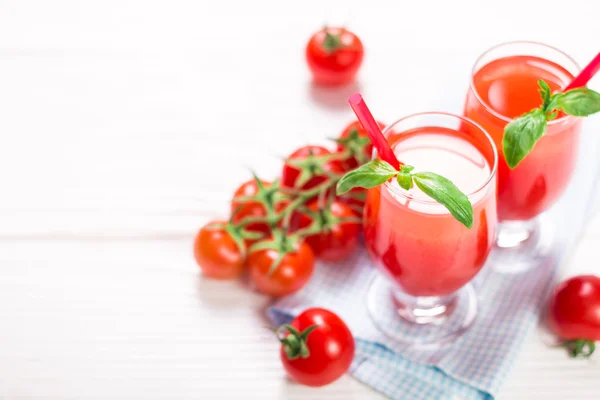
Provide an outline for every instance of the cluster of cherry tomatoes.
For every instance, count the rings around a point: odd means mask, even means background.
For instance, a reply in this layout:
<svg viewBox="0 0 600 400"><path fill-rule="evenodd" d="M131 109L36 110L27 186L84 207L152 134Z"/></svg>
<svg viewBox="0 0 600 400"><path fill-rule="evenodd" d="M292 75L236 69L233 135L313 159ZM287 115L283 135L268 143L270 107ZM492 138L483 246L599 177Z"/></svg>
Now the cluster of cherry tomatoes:
<svg viewBox="0 0 600 400"><path fill-rule="evenodd" d="M312 277L316 259L333 263L339 262L351 255L358 246L365 195L364 190L357 189L343 196L335 196L335 186L345 173L367 162L371 158L372 147L366 133L358 122L353 122L340 134L333 151L321 146L309 145L300 148L291 153L285 162L279 178L273 181L262 180L256 176L238 187L231 200L231 213L228 221L212 221L201 228L195 239L194 248L195 258L205 276L220 279L235 279L246 271L255 290L271 296L285 296L300 290ZM346 324L335 314L322 308L313 308L303 312L288 325L284 325L275 331L281 345L281 361L288 374L298 382L310 386L321 386L335 381L349 369L355 350L354 339ZM362 63L363 48L359 38L345 28L325 28L313 35L306 48L307 62L317 84L340 85L352 81Z"/></svg>
<svg viewBox="0 0 600 400"><path fill-rule="evenodd" d="M284 163L279 179L271 182L256 177L241 184L235 192L231 201L231 216L229 221L213 221L203 227L197 235L194 246L195 258L205 276L221 279L234 279L247 270L251 282L258 292L273 296L283 296L298 291L308 282L314 270L316 259L332 263L343 261L358 248L361 228L361 218L365 194L364 190L357 190L340 197L335 195L335 184L344 174L369 160L372 149L366 133L358 122L353 122L345 128L336 141L334 152L322 146L309 145L300 148L291 153Z"/></svg>
<svg viewBox="0 0 600 400"><path fill-rule="evenodd" d="M229 221L212 221L199 231L194 244L194 256L205 276L221 279L235 279L246 270L255 289L262 293L273 296L284 296L300 290L311 279L316 259L333 263L342 261L352 254L359 244L362 211L365 194L364 190L355 190L344 196L335 196L335 185L344 174L369 160L372 149L366 133L357 121L345 128L336 141L336 148L333 152L321 146L304 146L291 153L285 162L279 179L271 182L256 177L241 184L235 192L231 201L231 216ZM333 382L348 370L354 355L354 338L346 325L336 314L321 308L308 309L291 322L275 331L281 343L281 361L288 374L298 382L310 386L321 386Z"/></svg>

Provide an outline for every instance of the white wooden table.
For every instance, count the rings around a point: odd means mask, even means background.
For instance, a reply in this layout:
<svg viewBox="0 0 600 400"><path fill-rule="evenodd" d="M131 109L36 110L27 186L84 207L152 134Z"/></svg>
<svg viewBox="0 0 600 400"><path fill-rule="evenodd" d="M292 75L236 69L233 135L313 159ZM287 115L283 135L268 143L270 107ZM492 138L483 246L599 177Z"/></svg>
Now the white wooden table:
<svg viewBox="0 0 600 400"><path fill-rule="evenodd" d="M583 0L569 2L549 0L538 6L522 1L389 2L181 1L104 0L84 1L3 0L0 4L0 171L0 399L96 399L119 398L162 399L210 399L243 398L278 399L321 398L354 399L379 398L377 394L348 377L318 391L289 383L280 367L276 342L265 328L264 311L270 301L236 283L216 282L201 278L190 253L194 230L211 218L226 215L231 191L248 176L249 165L266 178L278 174L281 156L305 142L322 143L325 136L335 136L352 117L344 101L349 93L360 89L384 122L431 106L433 98L446 97L459 110L464 93L448 93L442 89L449 80L466 82L474 57L494 43L515 39L534 39L554 44L585 64L597 51L597 4ZM597 399L600 388L600 362L570 361L562 351L547 349L534 334L528 339L500 399ZM358 85L332 94L312 87L303 61L303 47L310 33L326 22L347 23L362 36L368 52ZM594 219L564 268L565 273L598 272L597 250L600 245L600 218Z"/></svg>

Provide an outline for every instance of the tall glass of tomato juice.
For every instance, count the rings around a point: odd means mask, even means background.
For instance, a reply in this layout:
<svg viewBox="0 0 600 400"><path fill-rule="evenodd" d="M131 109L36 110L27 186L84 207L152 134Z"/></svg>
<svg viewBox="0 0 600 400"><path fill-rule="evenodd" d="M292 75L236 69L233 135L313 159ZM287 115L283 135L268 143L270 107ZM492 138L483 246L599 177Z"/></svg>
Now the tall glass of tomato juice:
<svg viewBox="0 0 600 400"><path fill-rule="evenodd" d="M379 329L400 342L412 345L432 345L445 343L454 339L464 332L475 318L477 309L476 295L470 282L482 268L494 243L497 225L496 202L496 172L498 156L493 140L479 125L465 118L445 113L421 113L401 119L386 128L384 134L398 159L415 167L415 171L427 171L437 173L449 179L468 196L474 210L474 223L470 230L456 220L445 207L436 202L416 187L406 191L394 180L368 190L364 214L364 231L366 248L380 271L372 282L368 296L368 307L370 315Z"/></svg>
<svg viewBox="0 0 600 400"><path fill-rule="evenodd" d="M530 42L510 42L493 47L480 56L473 67L471 83L467 94L464 115L482 126L494 139L500 155L498 171L498 216L500 223L497 245L500 251L518 251L518 256L523 260L540 255L549 241L549 226L541 227L539 216L560 198L572 175L576 162L582 119L563 115L548 123L547 131L521 163L511 170L507 165L502 150L502 142L505 126L519 116L542 104L538 83L539 78L545 80L553 91L559 91L567 86L579 72L580 68L574 60L560 50L543 44Z"/></svg>

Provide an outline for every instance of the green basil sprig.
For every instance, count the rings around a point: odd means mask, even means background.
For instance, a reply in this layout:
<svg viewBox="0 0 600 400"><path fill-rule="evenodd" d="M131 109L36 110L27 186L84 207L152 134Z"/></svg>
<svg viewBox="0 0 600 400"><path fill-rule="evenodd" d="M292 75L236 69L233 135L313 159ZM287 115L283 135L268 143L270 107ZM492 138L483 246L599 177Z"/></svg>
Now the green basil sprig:
<svg viewBox="0 0 600 400"><path fill-rule="evenodd" d="M505 127L502 144L506 161L511 170L516 167L534 147L537 142L544 134L547 128L547 122L555 119L560 111L568 115L580 117L585 117L600 112L600 93L584 87L575 89L562 93L552 94L549 86L544 80L538 80L543 104L527 113L515 119Z"/></svg>
<svg viewBox="0 0 600 400"><path fill-rule="evenodd" d="M377 159L369 162L343 176L337 185L337 195L343 194L356 187L371 188L378 186L395 177L401 187L407 191L415 185L427 195L446 207L457 220L470 229L473 224L473 209L468 197L449 180L443 176L430 172L413 172L414 166L402 165L399 172L388 163Z"/></svg>

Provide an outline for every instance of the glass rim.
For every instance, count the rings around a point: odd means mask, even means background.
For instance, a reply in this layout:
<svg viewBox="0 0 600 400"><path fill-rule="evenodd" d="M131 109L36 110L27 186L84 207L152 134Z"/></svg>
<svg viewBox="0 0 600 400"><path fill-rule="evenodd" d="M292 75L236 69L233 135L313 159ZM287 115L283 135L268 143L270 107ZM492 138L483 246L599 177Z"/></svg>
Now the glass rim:
<svg viewBox="0 0 600 400"><path fill-rule="evenodd" d="M383 133L387 140L387 134L391 128L397 124L412 118L427 116L440 116L453 118L469 124L478 130L485 138L491 147L493 154L493 165L489 173L488 177L482 185L475 190L469 193L465 193L470 200L488 187L494 178L497 172L499 162L497 148L490 134L480 125L468 118L447 112L442 112L432 111L430 112L423 112L411 114L397 120L386 126ZM386 181L383 185L393 193L413 202L421 204L441 204L432 199L417 199L406 190L399 187L392 186L390 182ZM373 148L373 158L377 158L377 150ZM403 132L397 132L400 134Z"/></svg>
<svg viewBox="0 0 600 400"><path fill-rule="evenodd" d="M474 93L476 99L488 112L506 123L512 122L515 118L510 118L496 111L486 102L482 98L475 87L474 80L474 76L477 71L476 70L481 61L485 56L498 49L506 46L522 44L523 45L530 45L539 46L558 53L563 56L573 64L578 73L581 72L581 68L577 62L570 56L561 50L553 46L541 42L516 40L501 43L493 46L482 53L476 60L471 70L471 74L469 83L471 91ZM547 122L548 126L556 125L563 122L576 119L578 117L568 116L569 115ZM564 68L562 64L559 65Z"/></svg>

